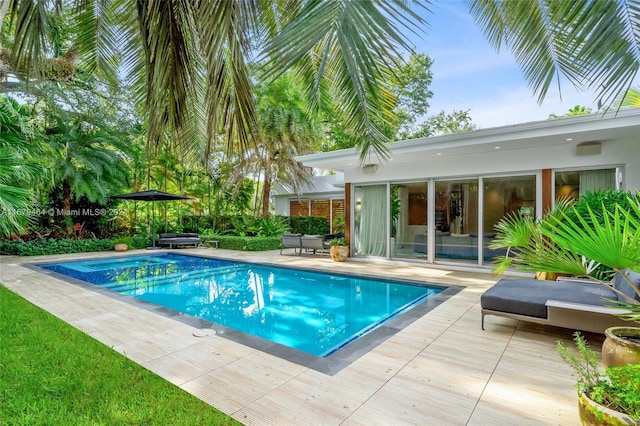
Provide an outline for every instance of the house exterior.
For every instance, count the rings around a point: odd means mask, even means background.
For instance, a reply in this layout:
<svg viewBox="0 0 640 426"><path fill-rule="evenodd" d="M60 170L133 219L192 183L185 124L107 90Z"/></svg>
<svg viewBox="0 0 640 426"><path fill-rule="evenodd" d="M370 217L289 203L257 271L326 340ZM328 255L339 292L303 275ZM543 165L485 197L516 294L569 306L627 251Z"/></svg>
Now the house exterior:
<svg viewBox="0 0 640 426"><path fill-rule="evenodd" d="M434 264L459 264L467 266L490 268L492 258L499 253L489 248L488 244L494 237L494 225L505 215L516 213L539 217L560 197L577 197L582 193L599 189L640 190L640 109L634 108L606 114L595 114L521 124L398 142L389 145L391 157L386 160L371 158L362 164L355 149L350 149L302 156L295 158L306 166L343 173L347 233L351 241L351 255L357 257L376 257Z"/></svg>
<svg viewBox="0 0 640 426"><path fill-rule="evenodd" d="M337 217L345 214L344 179L344 174L339 172L335 174L324 176L317 176L312 178L311 182L303 184L299 195L291 185L275 181L273 187L273 198L275 213L277 215L294 216L300 215L305 216L319 216L328 217L330 232L335 232L334 227Z"/></svg>

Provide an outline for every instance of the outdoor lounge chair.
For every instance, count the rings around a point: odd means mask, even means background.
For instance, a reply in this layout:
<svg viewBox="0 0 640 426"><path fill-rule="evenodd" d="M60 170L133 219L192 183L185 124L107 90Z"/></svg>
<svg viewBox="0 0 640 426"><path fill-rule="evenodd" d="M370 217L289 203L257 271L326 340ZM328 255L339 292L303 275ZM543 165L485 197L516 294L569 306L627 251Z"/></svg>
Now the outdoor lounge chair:
<svg viewBox="0 0 640 426"><path fill-rule="evenodd" d="M553 281L529 279L502 279L481 296L482 319L481 324L484 330L484 316L489 315L501 316L524 321L598 333L603 333L606 328L629 324L613 314L621 312L619 308L611 307L612 303L606 300L625 300L606 285L584 280L569 280ZM638 296L622 276L616 274L611 286L627 295L638 299ZM640 281L640 273L627 272L636 286Z"/></svg>
<svg viewBox="0 0 640 426"><path fill-rule="evenodd" d="M174 245L193 245L196 249L201 241L197 233L161 233L158 241L158 245L163 246L169 246L170 249L172 249Z"/></svg>
<svg viewBox="0 0 640 426"><path fill-rule="evenodd" d="M328 253L329 248L329 244L325 241L323 235L303 235L301 238L301 248L307 251L313 251L314 255L318 251L324 253Z"/></svg>
<svg viewBox="0 0 640 426"><path fill-rule="evenodd" d="M301 234L284 233L281 239L281 245L280 254L282 254L282 250L288 248L294 248L294 254L299 254L301 254L302 249L301 246ZM296 250L300 250L300 253L298 251Z"/></svg>

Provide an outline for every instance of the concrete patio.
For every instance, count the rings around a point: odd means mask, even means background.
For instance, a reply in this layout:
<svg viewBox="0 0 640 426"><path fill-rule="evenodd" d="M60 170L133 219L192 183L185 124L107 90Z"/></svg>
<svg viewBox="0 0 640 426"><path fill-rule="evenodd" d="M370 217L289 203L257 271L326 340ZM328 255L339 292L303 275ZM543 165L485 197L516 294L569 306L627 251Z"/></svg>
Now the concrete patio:
<svg viewBox="0 0 640 426"><path fill-rule="evenodd" d="M463 290L334 375L327 375L216 335L208 335L183 322L23 267L20 263L115 256L121 253L92 253L24 258L0 255L0 283L30 301L245 424L250 425L579 425L577 397L570 368L560 360L554 348L558 339L570 344L573 330L536 326L498 317L487 317L485 332L480 329L480 294L498 278L485 272L463 272L401 264L354 261L335 263L325 256L280 256L278 251L254 253L204 249L182 249L176 252L263 263L417 280L434 283L465 286ZM604 336L587 334L587 339L597 350Z"/></svg>

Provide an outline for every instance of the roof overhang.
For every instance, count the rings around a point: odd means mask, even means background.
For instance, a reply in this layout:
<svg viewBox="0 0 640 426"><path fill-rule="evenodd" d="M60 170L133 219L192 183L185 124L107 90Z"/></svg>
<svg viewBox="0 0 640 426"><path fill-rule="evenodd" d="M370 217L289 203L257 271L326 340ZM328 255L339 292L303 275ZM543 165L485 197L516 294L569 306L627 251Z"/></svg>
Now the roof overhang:
<svg viewBox="0 0 640 426"><path fill-rule="evenodd" d="M361 162L358 151L354 148L295 157L306 166L322 169L341 171L362 165L375 164L382 164L388 161L399 162L414 160L419 155L465 155L490 152L497 150L517 150L529 147L533 144L537 147L570 143L575 144L590 142L598 142L633 137L640 139L640 108L632 108L604 114L600 113L512 125L460 133L400 141L388 144L390 155L389 159L381 159L373 156Z"/></svg>

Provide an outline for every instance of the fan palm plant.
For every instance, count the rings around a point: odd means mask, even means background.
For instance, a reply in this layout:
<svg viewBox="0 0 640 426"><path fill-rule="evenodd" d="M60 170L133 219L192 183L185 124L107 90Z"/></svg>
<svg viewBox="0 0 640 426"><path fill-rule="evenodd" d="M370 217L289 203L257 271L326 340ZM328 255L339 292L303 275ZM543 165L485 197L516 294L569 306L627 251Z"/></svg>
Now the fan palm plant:
<svg viewBox="0 0 640 426"><path fill-rule="evenodd" d="M109 195L122 189L126 184L128 174L127 159L128 147L126 138L121 138L109 130L93 127L80 116L71 114L61 110L52 109L50 120L45 130L46 134L46 140L50 149L49 158L54 187L62 190L63 198L63 210L70 211L72 198L78 200L85 195L90 202L105 203Z"/></svg>
<svg viewBox="0 0 640 426"><path fill-rule="evenodd" d="M497 260L495 272L502 273L509 267L526 271L558 272L580 277L587 277L604 283L615 273L620 273L637 294L636 298L625 296L617 303L622 309L620 315L630 320L640 322L640 289L625 272L629 271L640 272L640 192L637 196L628 195L627 202L622 205L616 202L612 208L605 208L604 203L600 212L587 205L586 212L581 214L571 201L562 202L554 209L538 220L512 215L505 218L496 225L497 237L491 244L491 248L508 248L506 256Z"/></svg>

